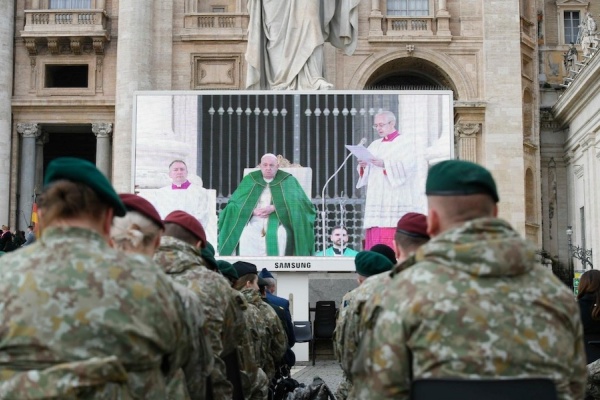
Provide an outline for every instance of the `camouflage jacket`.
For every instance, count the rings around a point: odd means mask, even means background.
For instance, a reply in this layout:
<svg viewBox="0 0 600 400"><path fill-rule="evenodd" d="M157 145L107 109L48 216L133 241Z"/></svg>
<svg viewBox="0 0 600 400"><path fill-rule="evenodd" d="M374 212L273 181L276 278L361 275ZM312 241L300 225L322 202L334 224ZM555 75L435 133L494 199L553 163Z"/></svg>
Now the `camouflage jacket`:
<svg viewBox="0 0 600 400"><path fill-rule="evenodd" d="M560 399L583 399L586 375L582 328L577 305L570 290L549 271L535 263L534 248L526 242L503 220L482 217L440 234L415 253L416 264L397 274L393 272L389 283L378 301L378 306L364 319L368 322L352 367L354 390L350 398L373 399L408 399L411 379L442 377L476 378L523 377L548 377L554 380Z"/></svg>
<svg viewBox="0 0 600 400"><path fill-rule="evenodd" d="M350 291L343 297L336 322L336 327L334 333L334 352L337 360L339 361L345 376L349 379L351 378L350 373L353 361L359 345L361 335L360 324L360 316L363 308L368 301L377 293L383 291L389 279L390 273L386 272L368 278L358 287Z"/></svg>
<svg viewBox="0 0 600 400"><path fill-rule="evenodd" d="M280 363L287 348L287 337L280 320L276 313L271 306L262 300L259 292L253 289L246 288L241 291L249 303L255 306L258 310L257 319L258 323L257 325L260 338L260 365L270 380L275 376L276 368Z"/></svg>
<svg viewBox="0 0 600 400"><path fill-rule="evenodd" d="M93 398L125 398L165 400L166 396L164 375L171 376L187 361L191 349L189 344L192 331L185 316L184 308L171 283L157 265L142 255L129 255L112 249L99 234L87 228L46 228L41 238L31 245L4 256L0 268L0 371L0 398L21 399L77 398L83 395Z"/></svg>
<svg viewBox="0 0 600 400"><path fill-rule="evenodd" d="M194 335L190 339L190 344L192 348L189 359L183 366L181 371L172 379L167 382L167 387L169 396L169 400L181 399L202 400L210 398L207 394L208 387L207 380L212 373L214 366L214 356L207 335L208 328L206 322L202 305L198 296L190 289L176 282L172 282L173 287L177 292L183 304L187 315L186 316L192 327Z"/></svg>
<svg viewBox="0 0 600 400"><path fill-rule="evenodd" d="M180 284L190 289L198 296L203 307L203 311L206 321L204 333L208 339L213 352L214 360L214 368L211 374L212 387L216 399L232 398L232 384L227 380L225 364L221 357L233 351L240 340L240 323L243 327L243 318L239 304L235 299L235 294L226 278L206 268L199 249L173 237L166 236L161 238L160 246L155 254L154 259L170 277Z"/></svg>
<svg viewBox="0 0 600 400"><path fill-rule="evenodd" d="M246 326L243 332L242 342L238 343L238 353L242 387L244 394L244 399L249 400L266 400L268 396L269 381L265 373L260 367L259 356L261 342L260 329L258 325L261 317L259 309L255 306L247 303L243 294L238 292L240 296L244 299L244 309L243 314Z"/></svg>

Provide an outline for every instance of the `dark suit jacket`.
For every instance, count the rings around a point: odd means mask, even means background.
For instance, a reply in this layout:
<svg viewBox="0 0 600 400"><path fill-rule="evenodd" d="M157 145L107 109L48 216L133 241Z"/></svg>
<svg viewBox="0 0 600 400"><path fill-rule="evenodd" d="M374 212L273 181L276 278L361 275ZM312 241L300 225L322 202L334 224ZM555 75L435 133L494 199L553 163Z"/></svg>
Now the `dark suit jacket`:
<svg viewBox="0 0 600 400"><path fill-rule="evenodd" d="M270 293L268 290L266 293L267 300L271 303L279 306L284 308L285 309L289 312L289 302L287 299L279 297Z"/></svg>
<svg viewBox="0 0 600 400"><path fill-rule="evenodd" d="M598 345L588 344L589 341L600 341L600 320L594 320L591 315L595 304L595 294L591 293L587 293L582 297L578 301L580 307L581 317L584 333L585 346L587 362L588 364L600 358L600 346Z"/></svg>

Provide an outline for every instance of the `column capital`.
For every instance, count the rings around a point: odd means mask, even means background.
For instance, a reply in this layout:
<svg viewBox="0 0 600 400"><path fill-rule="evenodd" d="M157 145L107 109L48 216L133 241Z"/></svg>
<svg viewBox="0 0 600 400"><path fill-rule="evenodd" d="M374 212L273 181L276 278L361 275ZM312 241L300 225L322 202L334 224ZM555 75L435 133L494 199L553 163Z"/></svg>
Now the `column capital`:
<svg viewBox="0 0 600 400"><path fill-rule="evenodd" d="M41 132L37 123L18 123L17 126L17 132L21 134L22 137L27 138L27 137L36 138L40 136Z"/></svg>
<svg viewBox="0 0 600 400"><path fill-rule="evenodd" d="M480 124L478 123L459 123L455 125L454 133L456 137L472 137L476 135L480 130Z"/></svg>
<svg viewBox="0 0 600 400"><path fill-rule="evenodd" d="M112 128L113 124L111 123L92 123L92 131L98 139L99 138L109 138L111 133L112 133Z"/></svg>

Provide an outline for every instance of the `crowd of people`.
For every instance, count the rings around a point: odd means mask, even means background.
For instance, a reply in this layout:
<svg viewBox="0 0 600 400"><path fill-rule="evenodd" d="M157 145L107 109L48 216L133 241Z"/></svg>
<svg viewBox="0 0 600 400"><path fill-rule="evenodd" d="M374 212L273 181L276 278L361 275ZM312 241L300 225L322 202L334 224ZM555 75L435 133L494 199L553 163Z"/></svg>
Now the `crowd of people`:
<svg viewBox="0 0 600 400"><path fill-rule="evenodd" d="M182 211L173 211L163 219L149 201L134 194L117 194L103 174L91 163L77 158L59 158L49 164L44 181L45 189L39 197L39 238L33 245L3 256L0 271L0 360L0 398L62 398L209 399L267 399L270 388L282 369L292 367L294 338L288 310L269 301L265 294L270 283L258 278L257 266L241 261L229 265L217 262L202 225L194 216Z"/></svg>
<svg viewBox="0 0 600 400"><path fill-rule="evenodd" d="M34 226L32 225L28 226L27 232L21 230L17 230L13 233L8 225L2 225L0 233L0 255L17 249L21 247L29 245L35 241Z"/></svg>
<svg viewBox="0 0 600 400"><path fill-rule="evenodd" d="M74 158L59 158L49 163L38 203L39 222L37 242L1 257L0 274L0 398L269 399L275 383L296 361L292 350L295 340L288 300L276 297L274 276L247 261L219 261L199 219L178 209L163 218L149 201L135 194L117 194L104 175L92 163ZM592 342L599 331L600 276L592 270L581 276L579 305L569 289L535 260L535 249L505 221L497 217L499 197L495 182L488 170L468 161L446 160L431 167L425 183L429 214L405 213L394 227L393 248L378 246L354 254L358 287L345 295L340 304L334 339L334 351L346 378L336 393L339 399L409 399L412 381L425 378L497 379L520 378L547 378L553 381L559 399L582 399L599 389L595 376L600 374L600 364ZM265 169L272 178L253 195L259 203L262 193L279 196L269 183L279 181L268 154L260 172L250 179L263 182ZM333 243L343 243L344 231L332 230ZM266 204L261 207L266 214L273 214ZM277 249L277 233L272 244Z"/></svg>

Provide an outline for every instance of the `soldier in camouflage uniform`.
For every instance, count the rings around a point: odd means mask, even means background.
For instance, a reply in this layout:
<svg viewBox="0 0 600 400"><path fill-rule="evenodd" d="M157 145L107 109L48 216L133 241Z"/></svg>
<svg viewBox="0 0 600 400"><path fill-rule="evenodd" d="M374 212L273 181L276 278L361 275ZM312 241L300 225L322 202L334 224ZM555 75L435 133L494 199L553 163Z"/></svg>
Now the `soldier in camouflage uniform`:
<svg viewBox="0 0 600 400"><path fill-rule="evenodd" d="M197 295L186 287L173 282L173 286L183 301L191 323L195 328L195 336L192 343L196 349L194 355L178 374L168 382L167 387L169 400L180 399L202 400L207 398L208 387L207 380L213 369L213 354L207 339L208 331L202 305ZM115 217L112 224L110 236L114 247L129 253L136 253L145 255L151 259L160 244L160 238L164 229L164 225L156 209L145 198L132 194L120 194L119 196L128 211L124 217ZM213 398L211 394L208 398Z"/></svg>
<svg viewBox="0 0 600 400"><path fill-rule="evenodd" d="M259 329L257 326L258 318L258 310L255 306L248 304L243 294L236 290L236 291L243 300L244 305L243 310L243 314L246 326L244 333L237 347L238 353L238 363L240 368L242 388L245 400L263 400L268 398L268 379L265 373L259 366L257 359L256 348L256 344L260 342ZM218 268L222 275L228 279L233 287L239 277L236 270L229 262L222 260L217 260L216 263Z"/></svg>
<svg viewBox="0 0 600 400"><path fill-rule="evenodd" d="M334 350L334 354L342 367L344 379L338 387L336 394L336 399L341 400L346 399L352 386L350 380L348 379L350 368L346 368L347 364L351 364L358 343L353 343L349 340L348 333L355 325L355 311L352 307L365 300L360 296L359 290L368 279L367 278L389 271L393 266L390 260L381 254L369 251L360 251L355 258L355 264L358 275L357 279L359 287L345 294L342 300L336 323L333 340Z"/></svg>
<svg viewBox="0 0 600 400"><path fill-rule="evenodd" d="M230 399L232 395L232 385L227 379L226 368L223 358L231 352L236 350L236 346L245 327L240 305L235 298L235 293L225 278L219 274L207 269L200 249L207 243L203 228L196 218L182 211L174 211L165 218L165 233L161 239L159 248L155 254L154 259L170 277L180 284L192 290L200 299L207 322L207 333L214 357L214 368L211 374L211 382L215 399Z"/></svg>
<svg viewBox="0 0 600 400"><path fill-rule="evenodd" d="M577 304L571 292L552 273L535 263L535 249L504 221L496 218L498 197L494 180L486 169L470 162L451 160L438 163L430 169L426 184L428 200L428 232L433 239L417 250L413 258L393 271L386 291L374 297L375 307L363 312L362 318L367 325L351 370L354 387L352 399L408 399L412 379L453 377L466 379L547 377L553 379L560 399L582 399L584 392L586 375L582 328Z"/></svg>
<svg viewBox="0 0 600 400"><path fill-rule="evenodd" d="M367 259L362 256L355 259L359 276L359 287L347 293L342 300L334 334L334 351L343 371L346 379L340 384L336 393L336 399L342 400L347 398L352 389L351 376L351 368L362 334L360 322L360 315L366 303L370 302L372 298L385 289L391 275L387 272L378 273L378 269L386 264L384 260L372 266L367 263ZM394 241L394 259L401 263L419 247L428 241L426 216L418 213L407 213L398 221ZM362 279L363 276L368 276L368 279ZM392 268L391 260L388 267Z"/></svg>
<svg viewBox="0 0 600 400"><path fill-rule="evenodd" d="M123 216L126 210L110 183L92 163L76 158L59 158L51 162L46 171L44 192L38 199L41 237L34 244L3 257L0 271L0 398L13 399L85 398L104 399L166 399L165 376L170 377L187 361L191 348L189 343L193 328L188 325L182 304L170 282L157 265L141 255L131 255L112 249L107 242L113 215Z"/></svg>
<svg viewBox="0 0 600 400"><path fill-rule="evenodd" d="M259 314L258 324L260 339L260 349L259 364L266 374L268 378L269 382L275 377L276 369L281 363L286 350L288 341L284 329L280 320L273 308L263 300L260 294L258 284L259 279L256 265L241 261L232 264L238 273L239 278L235 286L236 289L240 290L250 304L258 308Z"/></svg>

